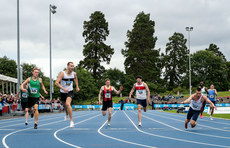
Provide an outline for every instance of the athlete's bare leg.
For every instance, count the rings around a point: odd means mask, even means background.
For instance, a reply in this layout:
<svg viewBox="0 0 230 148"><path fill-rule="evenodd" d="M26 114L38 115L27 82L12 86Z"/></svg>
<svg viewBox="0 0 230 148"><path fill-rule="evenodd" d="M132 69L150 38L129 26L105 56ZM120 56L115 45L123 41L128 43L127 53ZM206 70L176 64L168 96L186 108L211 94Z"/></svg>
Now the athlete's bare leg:
<svg viewBox="0 0 230 148"><path fill-rule="evenodd" d="M37 124L39 114L38 109L38 104L36 104L34 105L35 117L35 124Z"/></svg>
<svg viewBox="0 0 230 148"><path fill-rule="evenodd" d="M111 106L108 110L109 114L108 112L108 124L109 124L111 120L112 109Z"/></svg>
<svg viewBox="0 0 230 148"><path fill-rule="evenodd" d="M27 123L28 121L28 117L29 115L28 110L30 109L26 108L25 109L25 119Z"/></svg>
<svg viewBox="0 0 230 148"><path fill-rule="evenodd" d="M196 121L193 120L192 119L190 123L192 128L193 128L197 125Z"/></svg>
<svg viewBox="0 0 230 148"><path fill-rule="evenodd" d="M73 121L72 114L72 110L71 103L72 99L69 97L67 97L66 101L66 105L65 105L67 109L68 113L68 114L70 117L70 121L74 122Z"/></svg>
<svg viewBox="0 0 230 148"><path fill-rule="evenodd" d="M210 107L211 113L211 117L213 115L214 111L214 107Z"/></svg>
<svg viewBox="0 0 230 148"><path fill-rule="evenodd" d="M138 120L140 124L141 122L141 105L139 104L137 105L138 109Z"/></svg>
<svg viewBox="0 0 230 148"><path fill-rule="evenodd" d="M66 105L66 103L63 103L64 110L66 114L67 117L68 115L68 111Z"/></svg>

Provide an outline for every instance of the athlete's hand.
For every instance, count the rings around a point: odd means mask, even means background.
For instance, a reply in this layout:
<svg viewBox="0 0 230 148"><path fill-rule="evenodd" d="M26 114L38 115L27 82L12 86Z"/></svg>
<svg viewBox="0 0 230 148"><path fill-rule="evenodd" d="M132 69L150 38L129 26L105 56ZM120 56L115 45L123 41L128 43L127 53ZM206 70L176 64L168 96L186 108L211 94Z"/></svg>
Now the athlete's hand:
<svg viewBox="0 0 230 148"><path fill-rule="evenodd" d="M120 91L124 90L123 89L123 86L120 86Z"/></svg>
<svg viewBox="0 0 230 148"><path fill-rule="evenodd" d="M69 91L67 89L63 88L63 89L67 94Z"/></svg>
<svg viewBox="0 0 230 148"><path fill-rule="evenodd" d="M25 93L27 93L27 89L23 89L21 90Z"/></svg>
<svg viewBox="0 0 230 148"><path fill-rule="evenodd" d="M215 110L217 110L217 108L218 107L214 106Z"/></svg>
<svg viewBox="0 0 230 148"><path fill-rule="evenodd" d="M150 104L150 100L148 98L147 102L148 100L148 104Z"/></svg>
<svg viewBox="0 0 230 148"><path fill-rule="evenodd" d="M44 93L47 94L49 93L45 90Z"/></svg>
<svg viewBox="0 0 230 148"><path fill-rule="evenodd" d="M79 87L77 87L76 90L78 93L80 91Z"/></svg>

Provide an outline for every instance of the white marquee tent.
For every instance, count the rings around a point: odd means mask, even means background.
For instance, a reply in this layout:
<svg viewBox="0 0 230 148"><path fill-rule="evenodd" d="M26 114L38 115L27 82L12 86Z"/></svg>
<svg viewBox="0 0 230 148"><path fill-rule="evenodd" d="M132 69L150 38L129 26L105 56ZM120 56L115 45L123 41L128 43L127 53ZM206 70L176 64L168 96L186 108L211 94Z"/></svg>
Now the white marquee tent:
<svg viewBox="0 0 230 148"><path fill-rule="evenodd" d="M18 79L14 78L0 74L0 81L2 84L2 92L4 95L5 91L4 92L5 85L4 85L6 82L6 93L9 94L8 87L9 89L8 84L10 84L10 94L13 93L17 92L16 91L15 88L16 90L16 86L15 85L17 84L17 80ZM13 87L13 92L12 89L12 85Z"/></svg>

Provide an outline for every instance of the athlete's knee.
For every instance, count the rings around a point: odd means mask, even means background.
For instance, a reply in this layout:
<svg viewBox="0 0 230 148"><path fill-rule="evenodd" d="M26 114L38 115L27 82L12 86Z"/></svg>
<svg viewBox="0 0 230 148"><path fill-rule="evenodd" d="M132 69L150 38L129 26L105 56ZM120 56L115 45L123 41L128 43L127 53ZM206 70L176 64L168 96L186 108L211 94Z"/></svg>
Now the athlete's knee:
<svg viewBox="0 0 230 148"><path fill-rule="evenodd" d="M193 120L189 123L194 126L196 122Z"/></svg>
<svg viewBox="0 0 230 148"><path fill-rule="evenodd" d="M106 116L106 113L102 112L102 115L105 116Z"/></svg>
<svg viewBox="0 0 230 148"><path fill-rule="evenodd" d="M66 102L65 105L65 106L67 109L70 105L70 103Z"/></svg>
<svg viewBox="0 0 230 148"><path fill-rule="evenodd" d="M147 110L145 106L144 111L145 113Z"/></svg>

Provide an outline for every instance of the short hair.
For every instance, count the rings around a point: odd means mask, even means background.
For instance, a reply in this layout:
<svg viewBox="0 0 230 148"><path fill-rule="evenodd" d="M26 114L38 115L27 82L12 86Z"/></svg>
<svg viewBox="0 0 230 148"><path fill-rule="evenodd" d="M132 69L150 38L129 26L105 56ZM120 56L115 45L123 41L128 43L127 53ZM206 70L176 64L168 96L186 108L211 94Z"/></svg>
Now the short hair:
<svg viewBox="0 0 230 148"><path fill-rule="evenodd" d="M105 82L110 81L110 80L111 79L107 78L106 77Z"/></svg>
<svg viewBox="0 0 230 148"><path fill-rule="evenodd" d="M199 87L201 86L197 87L196 91L197 89L197 91L201 91L201 87Z"/></svg>
<svg viewBox="0 0 230 148"><path fill-rule="evenodd" d="M137 75L136 78L137 79L138 78L142 79L142 76L141 75Z"/></svg>
<svg viewBox="0 0 230 148"><path fill-rule="evenodd" d="M34 70L32 71L37 70L39 71L39 68L36 67L32 69Z"/></svg>
<svg viewBox="0 0 230 148"><path fill-rule="evenodd" d="M68 66L71 64L73 64L73 62L68 62L67 65Z"/></svg>

